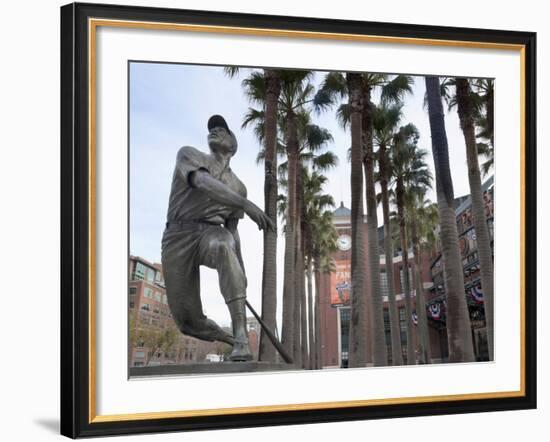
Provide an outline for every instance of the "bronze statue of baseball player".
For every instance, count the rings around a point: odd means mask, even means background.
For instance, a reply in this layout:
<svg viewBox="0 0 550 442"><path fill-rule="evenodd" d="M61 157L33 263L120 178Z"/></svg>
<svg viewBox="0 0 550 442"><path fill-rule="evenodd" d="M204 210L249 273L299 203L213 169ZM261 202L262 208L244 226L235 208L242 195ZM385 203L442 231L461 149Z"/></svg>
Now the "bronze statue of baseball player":
<svg viewBox="0 0 550 442"><path fill-rule="evenodd" d="M237 227L239 220L245 213L262 229L275 228L271 219L259 208L246 198L247 194L246 188L230 168L230 161L237 150L237 140L222 116L214 115L208 121L210 155L189 146L182 147L178 152L169 201L166 227L162 241L162 262L169 306L176 323L182 333L207 341L222 341L233 345L230 361L249 361L252 357L248 344L245 307L247 283ZM215 322L204 315L200 295L200 268L201 264L218 271L220 289L231 315L233 335L225 332Z"/></svg>

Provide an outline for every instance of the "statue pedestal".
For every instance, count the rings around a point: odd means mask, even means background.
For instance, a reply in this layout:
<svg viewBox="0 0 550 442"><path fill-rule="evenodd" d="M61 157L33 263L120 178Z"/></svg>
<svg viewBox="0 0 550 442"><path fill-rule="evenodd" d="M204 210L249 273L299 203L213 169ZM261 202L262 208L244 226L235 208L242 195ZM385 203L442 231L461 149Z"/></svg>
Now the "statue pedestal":
<svg viewBox="0 0 550 442"><path fill-rule="evenodd" d="M197 375L202 374L219 374L269 372L289 370L297 370L295 366L291 364L252 361L248 362L234 362L224 361L226 362L212 363L208 362L177 365L149 366L137 367L130 367L129 372L130 378L135 378L153 376Z"/></svg>

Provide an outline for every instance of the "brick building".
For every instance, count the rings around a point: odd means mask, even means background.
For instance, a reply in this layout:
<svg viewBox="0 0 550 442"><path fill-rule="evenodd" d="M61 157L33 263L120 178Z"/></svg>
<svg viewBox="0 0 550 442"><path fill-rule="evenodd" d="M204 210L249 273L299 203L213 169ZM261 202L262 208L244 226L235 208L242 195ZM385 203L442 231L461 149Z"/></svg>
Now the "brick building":
<svg viewBox="0 0 550 442"><path fill-rule="evenodd" d="M480 276L479 258L477 252L477 243L471 208L471 197L467 195L455 199L457 227L464 274L464 289L470 315L474 351L477 361L488 360L488 352L484 305ZM441 252L439 250L430 267L431 277L433 282L427 302L428 306L428 317L431 327L439 330L442 338L446 342L446 295ZM492 176L482 184L486 218L491 239L491 247L493 247L493 236L494 214L493 200L494 182Z"/></svg>
<svg viewBox="0 0 550 442"><path fill-rule="evenodd" d="M337 271L327 274L321 274L320 281L320 316L322 340L322 366L326 368L347 367L350 311L349 299L351 288L351 211L342 205L333 212L333 222L338 234L338 249L332 256ZM402 351L404 360L406 360L406 318L403 288L404 269L400 250L396 249L392 262L397 304L400 321ZM388 284L385 271L386 265L383 253L383 227L379 228L380 256L380 276L381 286L384 302L384 320L389 359L391 363L391 346L388 306ZM421 279L426 294L432 285L430 269L431 260L429 255L423 251ZM412 313L416 311L416 284L414 272L412 267L413 255L411 250L409 256L409 276L411 287L411 295ZM440 336L436 330L430 330L429 336L432 348L432 356L436 361L442 357L439 347ZM371 340L367 340L367 357L368 363L372 362ZM367 225L365 221L364 232L365 250L367 250ZM416 327L413 327L413 344L417 347ZM365 269L368 278L367 258L365 260Z"/></svg>
<svg viewBox="0 0 550 442"><path fill-rule="evenodd" d="M200 351L200 341L181 334L174 323L168 305L161 265L152 263L140 257L130 256L129 265L129 295L128 300L130 323L129 336L130 340L129 356L130 366L178 364L197 361Z"/></svg>
<svg viewBox="0 0 550 442"><path fill-rule="evenodd" d="M129 266L129 295L128 300L130 324L129 336L130 340L129 351L129 366L180 364L207 361L207 355L223 355L230 352L231 347L225 343L203 341L181 334L173 320L168 304L161 265L157 263L152 263L140 257L130 255ZM251 351L256 360L258 356L260 326L255 318L251 317L246 319ZM225 331L232 332L230 328Z"/></svg>

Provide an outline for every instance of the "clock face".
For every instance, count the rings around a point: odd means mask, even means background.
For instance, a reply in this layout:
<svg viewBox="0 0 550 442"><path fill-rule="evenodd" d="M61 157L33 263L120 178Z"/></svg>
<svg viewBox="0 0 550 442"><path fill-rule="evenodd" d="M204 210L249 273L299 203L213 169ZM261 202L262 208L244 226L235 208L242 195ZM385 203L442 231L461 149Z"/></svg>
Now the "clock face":
<svg viewBox="0 0 550 442"><path fill-rule="evenodd" d="M349 250L351 247L351 237L347 235L340 235L337 240L337 245L340 250L345 251Z"/></svg>

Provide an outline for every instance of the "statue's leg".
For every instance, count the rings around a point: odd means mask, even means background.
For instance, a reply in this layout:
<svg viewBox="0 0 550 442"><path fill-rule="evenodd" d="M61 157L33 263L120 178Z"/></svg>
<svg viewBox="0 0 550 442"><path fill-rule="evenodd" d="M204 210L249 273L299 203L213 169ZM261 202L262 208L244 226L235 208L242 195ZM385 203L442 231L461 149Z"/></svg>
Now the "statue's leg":
<svg viewBox="0 0 550 442"><path fill-rule="evenodd" d="M213 321L207 318L203 312L200 296L200 274L197 250L199 238L194 242L192 233L168 232L163 239L162 262L168 302L174 320L179 329L183 334L207 341L221 341L232 345L234 341L233 336L224 331Z"/></svg>
<svg viewBox="0 0 550 442"><path fill-rule="evenodd" d="M247 361L252 360L253 357L249 347L247 330L246 327L246 311L245 298L239 298L227 302L232 320L232 326L234 338L233 350L229 358L231 361Z"/></svg>
<svg viewBox="0 0 550 442"><path fill-rule="evenodd" d="M249 348L246 324L246 278L237 255L233 235L223 227L211 227L204 235L200 243L200 263L218 271L220 289L230 312L234 339L233 350L230 356L230 360L237 361L245 361L253 359Z"/></svg>

